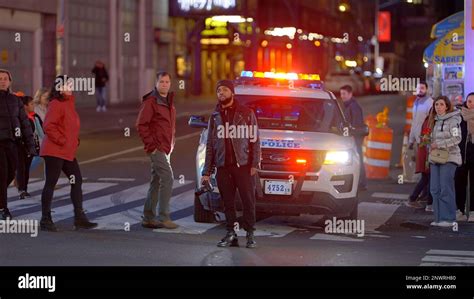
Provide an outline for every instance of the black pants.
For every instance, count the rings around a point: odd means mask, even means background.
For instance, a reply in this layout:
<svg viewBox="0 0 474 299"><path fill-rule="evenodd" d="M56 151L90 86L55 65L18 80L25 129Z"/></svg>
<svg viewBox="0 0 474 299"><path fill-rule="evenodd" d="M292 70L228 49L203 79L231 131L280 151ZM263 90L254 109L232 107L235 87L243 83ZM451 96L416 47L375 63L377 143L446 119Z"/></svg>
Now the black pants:
<svg viewBox="0 0 474 299"><path fill-rule="evenodd" d="M223 199L226 219L227 225L226 223L227 230L233 230L237 221L235 202L236 189L238 189L242 203L243 209L242 227L247 231L254 231L256 218L255 211L255 176L250 176L250 166L243 166L239 167L235 166L218 167L216 177L219 191Z"/></svg>
<svg viewBox="0 0 474 299"><path fill-rule="evenodd" d="M412 193L408 199L412 202L416 201L420 194L428 196L428 200L427 204L430 205L432 204L432 198L430 190L430 174L428 173L423 173L425 172L421 173L421 177Z"/></svg>
<svg viewBox="0 0 474 299"><path fill-rule="evenodd" d="M62 171L67 177L71 184L71 190L70 194L75 211L82 210L83 195L82 192L82 177L77 160L69 161L59 158L49 156L45 156L46 176L46 180L41 199L42 205L42 210L43 214L49 213L51 210L51 204L55 187Z"/></svg>
<svg viewBox="0 0 474 299"><path fill-rule="evenodd" d="M10 184L13 180L15 176L15 172L17 167L17 153L16 144L11 141L0 141L0 209L7 208L7 189Z"/></svg>
<svg viewBox="0 0 474 299"><path fill-rule="evenodd" d="M29 179L30 169L31 163L33 159L33 156L28 157L28 155L26 150L23 145L19 145L18 147L17 145L18 151L18 163L16 177L18 190L21 191L27 191Z"/></svg>
<svg viewBox="0 0 474 299"><path fill-rule="evenodd" d="M474 162L469 164L464 164L457 168L455 175L455 183L456 201L457 207L463 214L465 210L467 187L468 183L467 179L469 172L470 180L470 211L474 211L474 202L472 202L474 199Z"/></svg>
<svg viewBox="0 0 474 299"><path fill-rule="evenodd" d="M363 138L361 139L357 139L356 141L356 145L357 151L359 155L360 162L360 166L359 185L361 187L367 187L367 180L364 162L363 159L364 156L362 148L363 144Z"/></svg>

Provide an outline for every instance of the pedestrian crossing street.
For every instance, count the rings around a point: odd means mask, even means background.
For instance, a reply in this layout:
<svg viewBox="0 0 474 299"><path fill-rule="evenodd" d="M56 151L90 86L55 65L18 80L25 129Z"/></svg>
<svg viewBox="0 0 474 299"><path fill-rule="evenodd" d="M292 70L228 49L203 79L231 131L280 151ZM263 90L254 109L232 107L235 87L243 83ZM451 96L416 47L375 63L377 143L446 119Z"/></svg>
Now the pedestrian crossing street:
<svg viewBox="0 0 474 299"><path fill-rule="evenodd" d="M430 249L422 259L420 266L474 266L474 251L449 250Z"/></svg>
<svg viewBox="0 0 474 299"><path fill-rule="evenodd" d="M85 179L83 183L84 209L91 220L98 223L96 230L109 231L132 231L140 228L143 205L147 194L149 183L134 185L134 179L112 178L100 178L95 180ZM262 237L281 238L296 232L309 233L311 240L346 242L363 242L369 238L390 238L376 230L382 225L388 221L399 207L399 205L387 204L376 202L360 202L359 207L359 219L364 219L365 232L363 236L325 233L324 228L315 224L321 217L312 215L290 216L273 216L257 222L255 236ZM177 230L157 229L153 231L157 233L186 234L204 234L215 228L223 227L223 223L195 223L193 217L194 193L195 182L191 181L180 182L176 179L173 186L173 196L170 203L171 217L180 226ZM20 200L16 188L12 187L8 188L9 208L15 219L41 219L41 192L45 182L40 179L31 179L28 190L32 197L24 200ZM53 220L58 224L73 220L73 208L69 197L70 187L66 178L60 178L54 195L52 213ZM245 236L245 230L239 230L238 235Z"/></svg>

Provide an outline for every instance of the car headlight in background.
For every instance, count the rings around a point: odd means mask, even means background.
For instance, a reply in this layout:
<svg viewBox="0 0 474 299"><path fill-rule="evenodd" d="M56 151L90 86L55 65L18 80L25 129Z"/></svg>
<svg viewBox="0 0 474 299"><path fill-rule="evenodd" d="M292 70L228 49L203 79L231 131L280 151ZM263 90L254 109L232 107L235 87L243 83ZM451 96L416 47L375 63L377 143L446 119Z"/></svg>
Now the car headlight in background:
<svg viewBox="0 0 474 299"><path fill-rule="evenodd" d="M326 154L325 161L324 159L324 164L329 165L339 164L346 165L350 164L352 161L351 157L351 153L348 151L328 151Z"/></svg>

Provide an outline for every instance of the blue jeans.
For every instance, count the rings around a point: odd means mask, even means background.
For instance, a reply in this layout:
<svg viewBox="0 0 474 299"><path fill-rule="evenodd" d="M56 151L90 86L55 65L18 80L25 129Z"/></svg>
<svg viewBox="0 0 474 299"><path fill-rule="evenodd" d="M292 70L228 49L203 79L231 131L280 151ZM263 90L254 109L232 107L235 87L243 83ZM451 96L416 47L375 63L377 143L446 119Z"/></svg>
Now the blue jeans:
<svg viewBox="0 0 474 299"><path fill-rule="evenodd" d="M106 88L105 86L103 87L96 87L96 90L95 95L96 93L97 106L101 107L105 107L106 105Z"/></svg>
<svg viewBox="0 0 474 299"><path fill-rule="evenodd" d="M443 221L454 222L456 219L456 210L455 187L454 178L457 165L453 163L448 163L444 164L430 164L430 189L433 199L434 221L439 222Z"/></svg>

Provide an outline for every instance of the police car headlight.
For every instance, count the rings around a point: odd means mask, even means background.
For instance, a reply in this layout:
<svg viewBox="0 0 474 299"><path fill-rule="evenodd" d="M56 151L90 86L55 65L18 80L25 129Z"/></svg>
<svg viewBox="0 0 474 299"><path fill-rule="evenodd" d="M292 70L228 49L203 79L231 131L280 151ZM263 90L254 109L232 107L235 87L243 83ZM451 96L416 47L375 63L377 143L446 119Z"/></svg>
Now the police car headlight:
<svg viewBox="0 0 474 299"><path fill-rule="evenodd" d="M346 165L350 164L352 162L351 157L351 155L349 151L327 151L325 159L324 164L329 165L339 164Z"/></svg>

